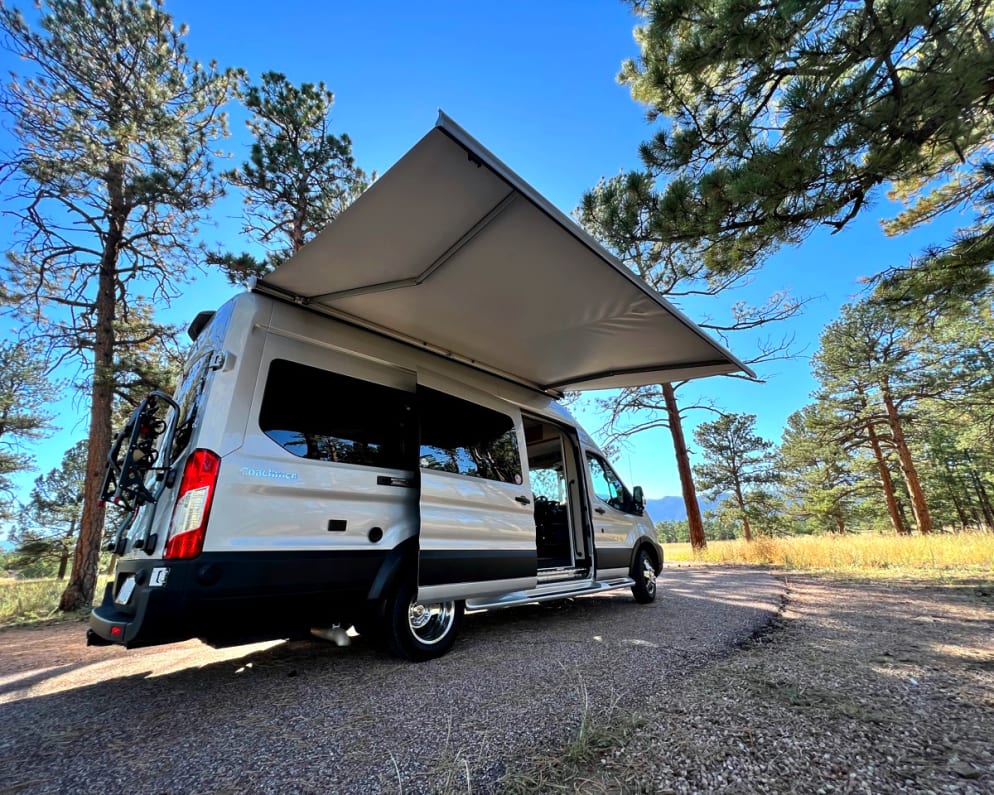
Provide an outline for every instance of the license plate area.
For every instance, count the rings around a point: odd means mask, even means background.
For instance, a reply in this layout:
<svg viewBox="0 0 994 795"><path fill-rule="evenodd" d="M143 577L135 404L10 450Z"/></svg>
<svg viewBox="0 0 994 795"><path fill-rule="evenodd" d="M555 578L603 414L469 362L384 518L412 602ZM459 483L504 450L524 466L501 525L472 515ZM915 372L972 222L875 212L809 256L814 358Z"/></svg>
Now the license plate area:
<svg viewBox="0 0 994 795"><path fill-rule="evenodd" d="M114 600L116 604L123 605L127 605L133 593L135 586L135 579L134 575L127 575L119 585L116 596Z"/></svg>

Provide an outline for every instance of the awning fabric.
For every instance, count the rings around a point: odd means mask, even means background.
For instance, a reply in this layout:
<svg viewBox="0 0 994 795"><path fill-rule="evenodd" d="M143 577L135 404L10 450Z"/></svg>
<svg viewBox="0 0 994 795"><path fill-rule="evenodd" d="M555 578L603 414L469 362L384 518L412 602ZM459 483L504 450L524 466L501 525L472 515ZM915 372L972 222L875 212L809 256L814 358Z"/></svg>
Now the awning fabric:
<svg viewBox="0 0 994 795"><path fill-rule="evenodd" d="M443 113L436 126L309 244L255 286L256 290L284 297L339 318L433 350L544 391L583 390L633 386L750 370L632 273L575 224Z"/></svg>

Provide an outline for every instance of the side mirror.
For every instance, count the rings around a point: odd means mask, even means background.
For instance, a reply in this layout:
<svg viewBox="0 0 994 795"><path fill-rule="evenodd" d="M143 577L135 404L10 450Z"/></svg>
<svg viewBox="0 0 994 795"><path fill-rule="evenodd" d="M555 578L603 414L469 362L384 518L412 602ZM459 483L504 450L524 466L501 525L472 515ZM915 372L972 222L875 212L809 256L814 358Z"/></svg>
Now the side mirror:
<svg viewBox="0 0 994 795"><path fill-rule="evenodd" d="M645 505L644 494L643 490L641 486L635 486L633 489L633 501L636 514L640 515L644 514Z"/></svg>

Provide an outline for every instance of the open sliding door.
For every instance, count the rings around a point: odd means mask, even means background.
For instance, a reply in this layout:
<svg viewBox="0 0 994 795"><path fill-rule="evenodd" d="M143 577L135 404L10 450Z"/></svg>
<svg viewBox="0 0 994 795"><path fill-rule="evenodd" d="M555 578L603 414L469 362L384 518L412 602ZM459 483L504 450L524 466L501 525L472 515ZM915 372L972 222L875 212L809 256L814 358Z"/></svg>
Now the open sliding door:
<svg viewBox="0 0 994 795"><path fill-rule="evenodd" d="M518 408L430 373L418 373L418 401L421 427L420 454L420 521L419 600L462 599L533 588L537 583L537 556L535 523Z"/></svg>

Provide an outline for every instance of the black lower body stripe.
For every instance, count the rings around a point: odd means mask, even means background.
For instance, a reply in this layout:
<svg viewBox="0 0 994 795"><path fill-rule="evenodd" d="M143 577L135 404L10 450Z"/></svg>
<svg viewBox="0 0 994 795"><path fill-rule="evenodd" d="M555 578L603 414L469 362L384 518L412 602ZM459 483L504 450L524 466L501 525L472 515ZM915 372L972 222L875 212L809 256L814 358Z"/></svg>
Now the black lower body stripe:
<svg viewBox="0 0 994 795"><path fill-rule="evenodd" d="M421 586L439 585L460 582L475 582L534 577L537 572L537 551L533 550L421 550L419 580Z"/></svg>

